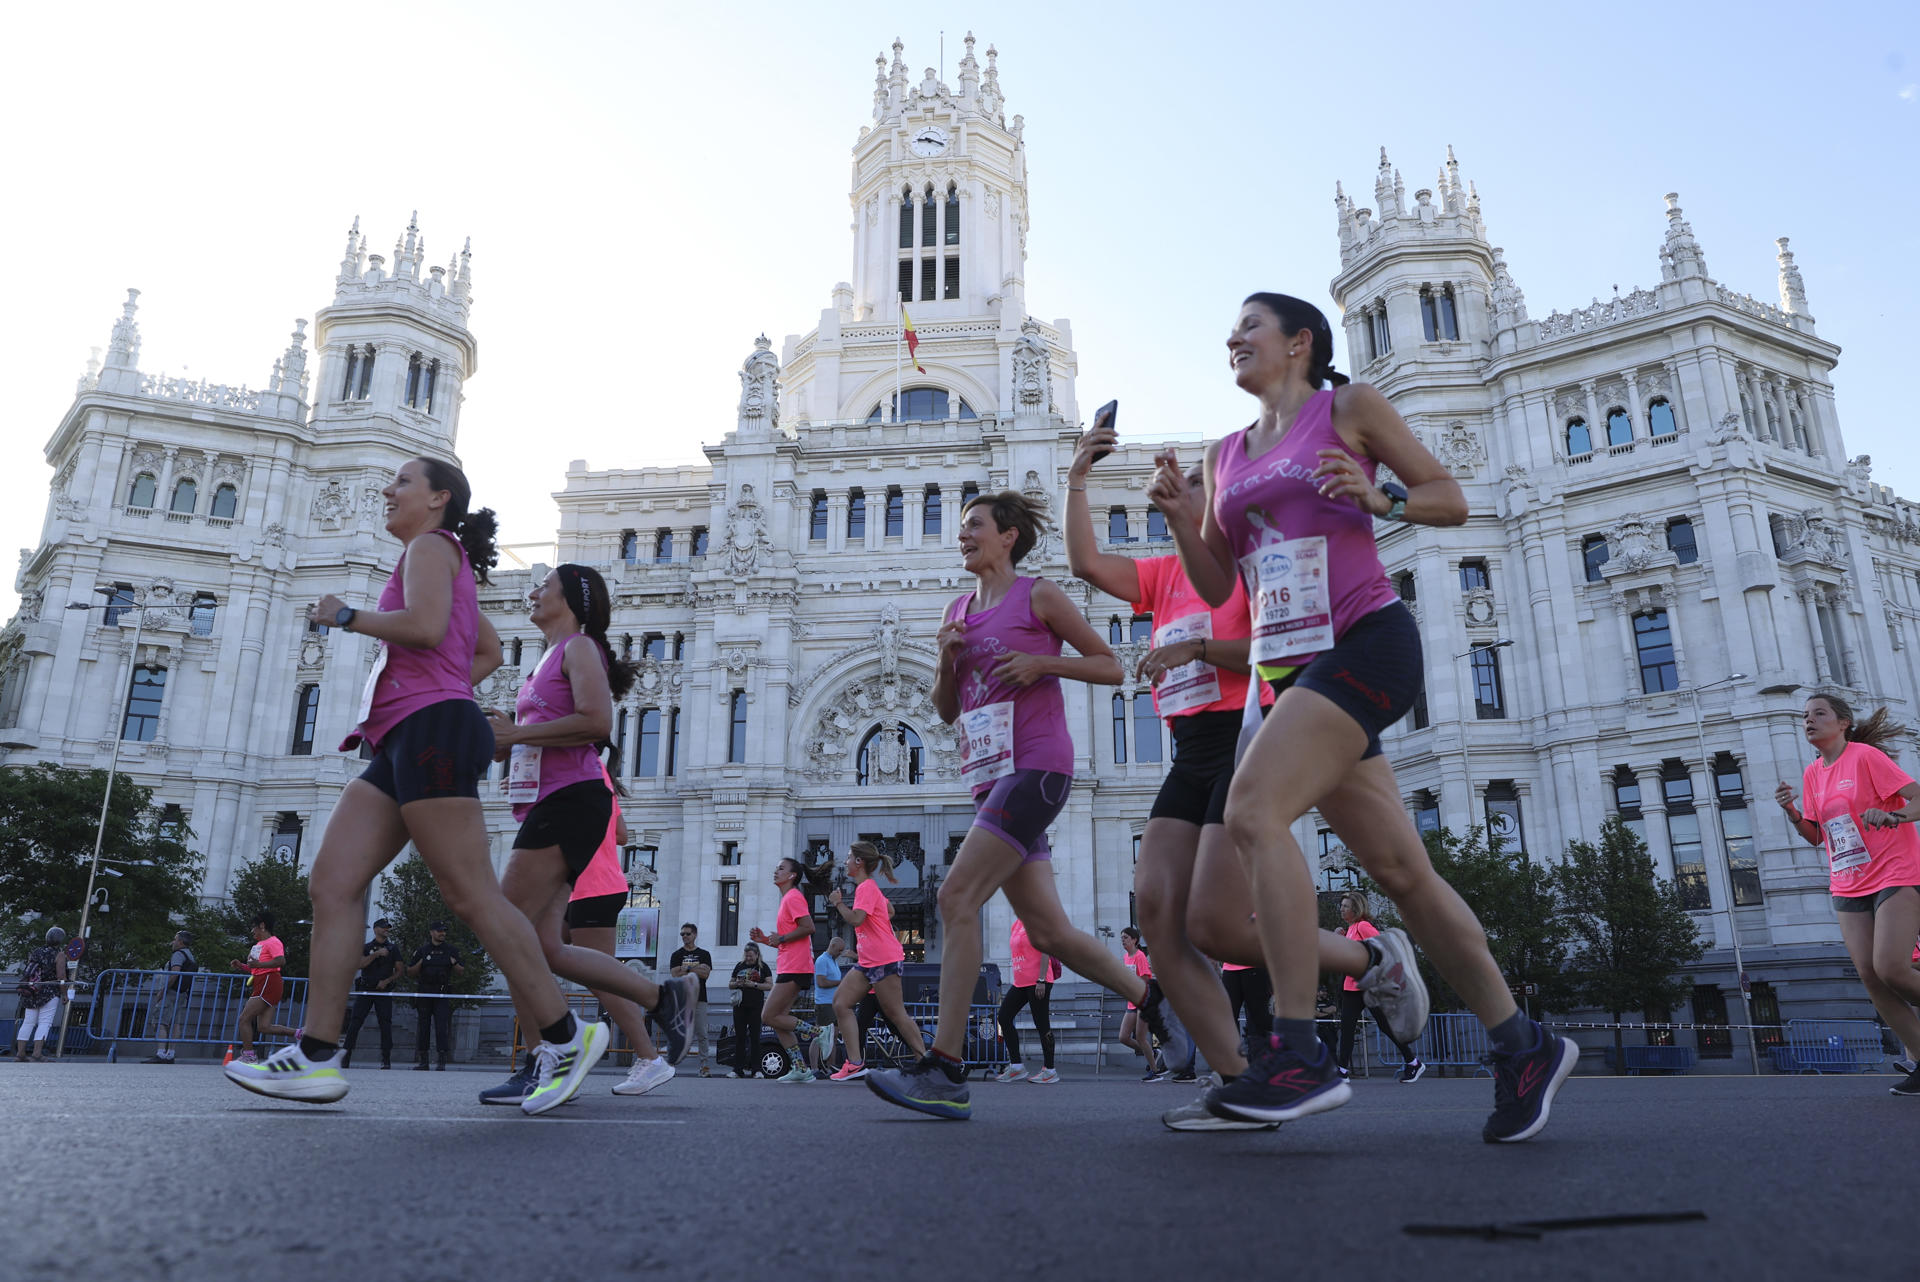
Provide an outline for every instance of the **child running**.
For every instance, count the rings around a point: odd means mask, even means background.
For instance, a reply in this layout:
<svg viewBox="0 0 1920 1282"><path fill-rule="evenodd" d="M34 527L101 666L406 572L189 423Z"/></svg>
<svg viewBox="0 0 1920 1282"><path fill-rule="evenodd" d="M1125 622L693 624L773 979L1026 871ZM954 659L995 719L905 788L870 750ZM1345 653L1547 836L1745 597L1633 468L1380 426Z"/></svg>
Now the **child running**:
<svg viewBox="0 0 1920 1282"><path fill-rule="evenodd" d="M1016 917L1010 929L1009 941L1012 960L1012 985L1006 992L998 1013L999 1026L1010 1058L1008 1065L993 1079L998 1082L1011 1083L1026 1080L1038 1084L1058 1084L1059 1076L1054 1067L1055 1040L1050 1021L1050 993L1058 964L1032 944L1024 924ZM1020 1037L1014 1018L1023 1007L1030 1007L1044 1065L1039 1071L1030 1073L1023 1060Z"/></svg>
<svg viewBox="0 0 1920 1282"><path fill-rule="evenodd" d="M451 909L469 924L508 983L522 1028L539 1030L535 1087L520 1104L528 1115L544 1113L572 1098L607 1047L607 1027L575 1021L543 959L538 936L526 917L505 897L494 874L479 786L492 754L493 736L472 694L472 683L500 664L500 641L478 610L476 583L496 561L493 512L470 510L471 488L461 469L439 459L408 460L385 489L386 528L404 548L374 610L358 610L329 594L308 611L311 621L381 641L354 726L340 749L369 744L375 754L362 775L347 785L328 823L309 878L314 917L307 1028L298 1041L258 1064L229 1063L225 1074L250 1091L283 1099L325 1104L344 1097L349 1087L337 1061L339 1035L362 945L365 895L373 880L411 840Z"/></svg>
<svg viewBox="0 0 1920 1282"><path fill-rule="evenodd" d="M865 1078L864 1047L860 1037L858 1007L870 990L886 1019L917 1059L926 1057L927 1050L916 1023L906 1015L902 991L903 949L891 926L891 904L875 880L876 874L894 883L893 861L869 842L854 842L849 851L845 870L856 886L852 904L848 905L838 887L829 894L828 903L856 931L856 964L848 968L837 987L833 1003L834 1018L846 1051L846 1059L830 1080L847 1081Z"/></svg>
<svg viewBox="0 0 1920 1282"><path fill-rule="evenodd" d="M961 780L972 788L977 815L937 896L945 937L936 1038L929 1054L908 1069L871 1072L868 1087L889 1103L953 1121L971 1116L964 1060L972 995L981 959L980 911L996 891L1002 891L1038 946L1081 975L1140 1005L1155 1034L1166 1035L1164 1002L1157 985L1134 974L1097 939L1071 926L1058 898L1046 830L1067 802L1072 782L1073 751L1060 684L1063 679L1110 685L1121 681L1121 667L1108 646L1056 584L1018 574L1017 565L1035 546L1046 525L1037 506L1017 491L975 497L962 511L958 537L963 563L977 586L950 606L938 635L939 659L931 700L944 721L958 726L962 748ZM1078 657L1062 656L1062 643L1072 646Z"/></svg>

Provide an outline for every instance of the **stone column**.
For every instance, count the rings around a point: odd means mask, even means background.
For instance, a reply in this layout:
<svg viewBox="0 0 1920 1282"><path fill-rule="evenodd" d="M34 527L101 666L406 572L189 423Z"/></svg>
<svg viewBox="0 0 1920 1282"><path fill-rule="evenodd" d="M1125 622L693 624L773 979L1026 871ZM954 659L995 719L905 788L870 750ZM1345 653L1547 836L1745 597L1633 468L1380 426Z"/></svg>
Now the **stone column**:
<svg viewBox="0 0 1920 1282"><path fill-rule="evenodd" d="M916 550L921 547L924 512L924 491L907 486L902 486L904 519L903 528L903 549Z"/></svg>
<svg viewBox="0 0 1920 1282"><path fill-rule="evenodd" d="M1833 680L1832 661L1828 653L1819 621L1817 603L1818 589L1800 589L1797 594L1802 604L1812 646L1817 677L1824 681Z"/></svg>
<svg viewBox="0 0 1920 1282"><path fill-rule="evenodd" d="M1584 380L1580 384L1586 411L1586 417L1590 438L1598 451L1610 448L1608 444L1609 439L1604 421L1601 417L1597 406L1595 381L1591 380Z"/></svg>
<svg viewBox="0 0 1920 1282"><path fill-rule="evenodd" d="M849 492L844 488L828 492L827 548L828 552L839 552L845 550Z"/></svg>
<svg viewBox="0 0 1920 1282"><path fill-rule="evenodd" d="M1623 374L1627 395L1627 406L1630 422L1630 431L1634 440L1649 440L1652 435L1650 422L1642 422L1645 418L1645 411L1640 398L1636 374L1630 369Z"/></svg>

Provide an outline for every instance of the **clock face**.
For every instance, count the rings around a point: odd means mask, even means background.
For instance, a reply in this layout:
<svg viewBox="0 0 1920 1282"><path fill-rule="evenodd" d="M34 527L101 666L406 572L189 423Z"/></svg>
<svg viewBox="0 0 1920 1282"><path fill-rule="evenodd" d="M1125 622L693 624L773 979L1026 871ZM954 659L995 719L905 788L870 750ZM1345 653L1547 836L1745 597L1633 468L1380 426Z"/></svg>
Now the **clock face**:
<svg viewBox="0 0 1920 1282"><path fill-rule="evenodd" d="M949 137L945 130L937 126L929 126L922 129L913 136L910 142L910 149L916 156L929 157L941 154L948 147Z"/></svg>

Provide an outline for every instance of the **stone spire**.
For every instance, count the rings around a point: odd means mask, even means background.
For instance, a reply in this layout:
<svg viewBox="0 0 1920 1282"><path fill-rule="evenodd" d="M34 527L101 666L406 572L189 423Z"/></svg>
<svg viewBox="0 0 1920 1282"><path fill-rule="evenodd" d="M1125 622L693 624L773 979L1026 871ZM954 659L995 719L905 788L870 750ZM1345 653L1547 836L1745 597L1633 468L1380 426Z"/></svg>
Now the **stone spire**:
<svg viewBox="0 0 1920 1282"><path fill-rule="evenodd" d="M1336 179L1335 201L1339 241L1343 264L1355 246L1357 238L1353 222L1353 202L1345 195L1342 183Z"/></svg>
<svg viewBox="0 0 1920 1282"><path fill-rule="evenodd" d="M136 370L140 347L140 336L136 320L137 300L141 291L129 287L122 315L114 324L108 347L105 369Z"/></svg>
<svg viewBox="0 0 1920 1282"><path fill-rule="evenodd" d="M1446 148L1447 156L1445 165L1446 183L1445 189L1446 193L1445 207L1447 212L1457 214L1462 212L1461 199L1462 195L1460 172L1458 163L1450 143Z"/></svg>
<svg viewBox="0 0 1920 1282"><path fill-rule="evenodd" d="M1789 238L1781 237L1776 240L1779 275L1779 288L1782 310L1789 314L1812 319L1808 311L1808 302L1803 279L1789 248Z"/></svg>
<svg viewBox="0 0 1920 1282"><path fill-rule="evenodd" d="M1376 206L1383 222L1389 217L1394 207L1395 173L1389 161L1386 148L1382 145L1380 153L1380 164L1376 175L1375 194Z"/></svg>
<svg viewBox="0 0 1920 1282"><path fill-rule="evenodd" d="M101 354L103 349L97 346L92 346L86 368L86 372L78 381L76 389L77 394L93 390L98 384L101 367Z"/></svg>
<svg viewBox="0 0 1920 1282"><path fill-rule="evenodd" d="M982 80L980 96L980 110L989 118L998 123L1002 122L1002 108L1005 100L997 78L997 49L991 44L987 51L987 65Z"/></svg>
<svg viewBox="0 0 1920 1282"><path fill-rule="evenodd" d="M455 302L465 304L470 300L471 290L471 238L468 237L457 258L457 268L453 275L453 283L450 296Z"/></svg>
<svg viewBox="0 0 1920 1282"><path fill-rule="evenodd" d="M959 79L962 100L970 103L977 98L979 86L979 67L974 55L975 38L970 30L964 38L965 53L959 65Z"/></svg>
<svg viewBox="0 0 1920 1282"><path fill-rule="evenodd" d="M904 42L897 36L892 45L893 58L889 72L890 103L897 108L906 101L908 89L908 70L903 58Z"/></svg>
<svg viewBox="0 0 1920 1282"><path fill-rule="evenodd" d="M885 54L876 55L876 71L873 108L873 118L877 121L883 120L887 110L889 98Z"/></svg>
<svg viewBox="0 0 1920 1282"><path fill-rule="evenodd" d="M365 244L360 231L360 220L356 214L348 236L345 251L337 278L337 284L343 284L358 281L364 272L364 258Z"/></svg>
<svg viewBox="0 0 1920 1282"><path fill-rule="evenodd" d="M745 360L739 375L742 389L738 410L738 434L743 437L754 435L769 435L778 429L778 380L780 365L778 358L772 353L770 340L763 334L755 340L754 350Z"/></svg>
<svg viewBox="0 0 1920 1282"><path fill-rule="evenodd" d="M417 221L417 209L412 214L403 238L396 242L393 276L397 279L418 280L420 263L424 255L424 241L419 232Z"/></svg>
<svg viewBox="0 0 1920 1282"><path fill-rule="evenodd" d="M1677 193L1668 193L1665 197L1668 227L1661 252L1663 279L1706 278L1708 274L1703 252L1695 239L1690 225L1684 218Z"/></svg>
<svg viewBox="0 0 1920 1282"><path fill-rule="evenodd" d="M287 350L277 364L279 375L273 386L274 391L282 394L298 396L306 376L306 329L308 320L301 318L295 320L295 327Z"/></svg>
<svg viewBox="0 0 1920 1282"><path fill-rule="evenodd" d="M1490 294L1496 329L1525 323L1529 320L1523 292L1511 276L1504 258L1504 250L1498 246L1491 249L1494 270Z"/></svg>

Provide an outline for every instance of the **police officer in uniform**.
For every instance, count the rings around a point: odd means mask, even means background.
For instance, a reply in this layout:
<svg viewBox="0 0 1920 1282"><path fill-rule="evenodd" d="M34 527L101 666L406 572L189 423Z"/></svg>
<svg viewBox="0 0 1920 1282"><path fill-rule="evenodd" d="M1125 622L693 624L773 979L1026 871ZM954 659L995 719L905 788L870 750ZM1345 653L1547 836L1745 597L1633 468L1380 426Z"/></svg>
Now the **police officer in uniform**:
<svg viewBox="0 0 1920 1282"><path fill-rule="evenodd" d="M422 993L447 993L454 980L465 973L460 954L447 942L447 925L443 920L429 924L429 941L417 949L406 972ZM431 1043L437 1039L439 1048L437 1070L445 1071L451 1051L451 999L446 997L423 997L415 999L418 1022L418 1044L415 1071L428 1071Z"/></svg>
<svg viewBox="0 0 1920 1282"><path fill-rule="evenodd" d="M389 937L390 923L384 916L373 923L374 938L363 943L363 956L355 982L355 992L345 1035L342 1068L350 1065L359 1034L369 1013L377 1015L380 1028L381 1068L390 1070L393 1039L392 997L380 996L394 987L402 974L400 945Z"/></svg>

